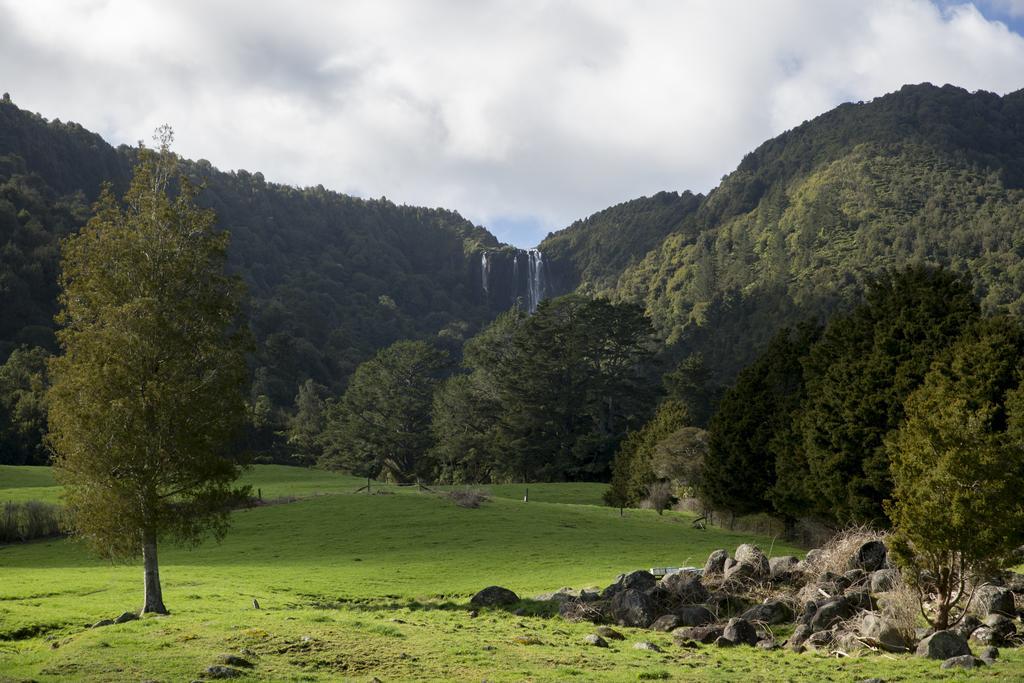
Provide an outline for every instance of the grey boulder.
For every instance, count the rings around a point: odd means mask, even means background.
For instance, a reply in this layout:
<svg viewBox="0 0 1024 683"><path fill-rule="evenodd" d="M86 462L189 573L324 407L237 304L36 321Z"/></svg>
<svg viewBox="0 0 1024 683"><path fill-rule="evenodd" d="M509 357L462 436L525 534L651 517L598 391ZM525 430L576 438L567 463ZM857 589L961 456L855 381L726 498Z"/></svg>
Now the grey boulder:
<svg viewBox="0 0 1024 683"><path fill-rule="evenodd" d="M489 586L476 593L470 600L471 605L486 607L511 605L520 601L519 596L509 589L499 586Z"/></svg>
<svg viewBox="0 0 1024 683"><path fill-rule="evenodd" d="M945 630L936 632L920 641L916 650L917 656L926 657L932 659L944 660L965 655L972 655L967 642L953 631Z"/></svg>

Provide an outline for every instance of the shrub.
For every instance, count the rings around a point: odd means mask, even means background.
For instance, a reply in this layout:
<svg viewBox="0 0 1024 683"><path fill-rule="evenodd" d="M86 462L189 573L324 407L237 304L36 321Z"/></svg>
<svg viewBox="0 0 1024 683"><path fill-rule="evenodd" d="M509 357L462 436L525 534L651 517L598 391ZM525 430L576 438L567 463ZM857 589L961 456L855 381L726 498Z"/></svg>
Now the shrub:
<svg viewBox="0 0 1024 683"><path fill-rule="evenodd" d="M0 513L0 543L22 542L61 535L64 531L63 518L63 509L57 505L31 500L23 503L9 501L4 504L2 513Z"/></svg>
<svg viewBox="0 0 1024 683"><path fill-rule="evenodd" d="M445 496L459 507L468 508L478 508L483 503L488 501L489 497L485 492L475 489L460 489L447 492Z"/></svg>

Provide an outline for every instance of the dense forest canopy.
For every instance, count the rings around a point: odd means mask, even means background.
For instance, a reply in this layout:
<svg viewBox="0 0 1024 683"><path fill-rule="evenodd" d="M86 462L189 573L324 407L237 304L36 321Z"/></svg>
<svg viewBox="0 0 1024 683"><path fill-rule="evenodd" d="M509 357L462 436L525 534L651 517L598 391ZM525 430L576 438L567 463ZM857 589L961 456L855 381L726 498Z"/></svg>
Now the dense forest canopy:
<svg viewBox="0 0 1024 683"><path fill-rule="evenodd" d="M1019 314L1024 306L1024 271L1021 257L1024 229L1024 90L1004 96L924 84L908 86L867 103L845 104L759 146L688 214L652 210L653 198L616 206L549 238L539 246L550 254L551 269L576 275L572 285L643 305L660 335L686 353L700 352L718 383L728 384L765 346L778 329L853 306L869 277L883 270L917 263L943 267L971 277L975 294L985 309ZM617 274L587 266L591 263L621 263L626 252L631 259ZM649 249L647 236L665 234ZM649 250L637 256L634 247Z"/></svg>
<svg viewBox="0 0 1024 683"><path fill-rule="evenodd" d="M452 211L353 198L318 187L296 188L270 183L260 173L219 171L206 161L181 161L186 174L203 187L197 200L217 213L219 227L232 233L228 267L244 279L248 290L246 313L255 341L246 448L280 460L309 463L324 456L326 444L317 433L330 423L357 367L399 341L420 340L449 359L432 396L423 396L417 409L432 416L428 446L418 446L431 473L456 482L535 476L547 478L610 477L612 454L627 435L634 463L620 469L622 491L635 498L651 481L645 464L665 455L653 435L674 434L672 452L696 453L711 443L710 462L723 455L721 435L682 431L708 428L719 398L776 338L778 352L804 342L778 340L778 330L821 324L856 307L874 277L912 267L940 268L963 279L982 312L1021 315L1024 302L1024 91L1001 96L927 84L910 86L870 102L844 105L758 146L709 194L661 192L610 207L549 236L536 251L515 250ZM5 461L37 462L46 455L37 441L46 416L44 354L52 351L59 241L81 229L104 182L123 190L139 153L135 147L112 147L84 128L24 112L6 98L0 104L0 359L9 365L0 374L0 452ZM581 363L563 371L601 374L590 358L555 347L613 336L618 315L628 329L650 332L651 358L624 398L603 415L597 408L608 386L565 408L563 441L537 425L560 404L544 393L546 374L561 363ZM805 378L749 372L762 407L802 400ZM557 311L595 311L606 306L584 336L541 326ZM576 293L535 320L516 310L489 327L497 315L513 306L532 310L540 299ZM519 364L487 355L501 334L522 344ZM752 506L784 505L767 469ZM674 402L648 431L640 433L664 397ZM531 438L561 444L559 453L532 452ZM517 464L495 458L499 442L523 460ZM766 434L750 433L734 443L761 442ZM548 472L536 464L546 459L559 464ZM786 369L805 367L782 354ZM795 439L789 414L780 421Z"/></svg>
<svg viewBox="0 0 1024 683"><path fill-rule="evenodd" d="M310 379L338 392L356 365L396 339L442 335L457 342L496 314L478 288L478 252L501 247L491 234L451 211L398 205L385 199L363 200L315 187L297 188L266 182L262 173L222 172L204 160L182 163L186 174L204 187L198 202L216 211L219 228L231 232L230 268L245 279L249 293L249 317L257 342L257 393L268 395L274 407L289 406L303 380ZM20 109L7 99L0 103L0 275L0 362L18 345L40 346L52 350L59 240L81 228L103 183L112 183L116 191L123 191L139 150L123 146L115 149L77 124L49 121Z"/></svg>

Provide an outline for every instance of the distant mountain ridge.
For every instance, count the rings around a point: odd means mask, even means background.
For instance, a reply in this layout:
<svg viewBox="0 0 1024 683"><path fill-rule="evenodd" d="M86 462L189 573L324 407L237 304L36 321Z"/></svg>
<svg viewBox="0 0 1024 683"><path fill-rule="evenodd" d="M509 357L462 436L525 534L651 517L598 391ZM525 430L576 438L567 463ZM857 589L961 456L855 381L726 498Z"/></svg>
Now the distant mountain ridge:
<svg viewBox="0 0 1024 683"><path fill-rule="evenodd" d="M539 298L577 291L641 303L676 354L702 353L717 382L729 382L778 328L850 306L871 274L912 263L940 265L972 276L977 296L988 309L1024 314L1024 90L1004 96L925 84L908 86L867 103L845 104L758 146L709 194L662 192L612 206L546 237L536 255L501 244L492 234L451 211L354 198L319 188L295 188L266 182L261 173L221 172L204 160L183 162L188 173L206 186L201 202L217 211L221 226L232 232L231 266L247 280L252 298L250 320L258 342L255 394L269 396L277 406L289 405L300 382L310 377L336 393L357 364L397 338L433 338L457 354L462 340L516 301L528 308ZM6 98L0 102L0 330L0 362L18 343L51 346L60 238L82 226L103 181L124 188L136 153L130 146L113 147L78 124L51 121L22 110Z"/></svg>
<svg viewBox="0 0 1024 683"><path fill-rule="evenodd" d="M481 291L480 254L487 250L511 250L488 232L452 211L397 205L385 199L364 200L317 188L297 188L266 182L260 173L220 171L204 160L183 161L183 171L205 186L199 202L216 210L220 227L231 231L230 266L246 280L251 298L250 320L258 343L255 393L269 395L277 405L290 405L298 384L309 377L337 392L356 365L396 339L433 337L457 351L461 339L513 304L515 291L500 299ZM0 255L0 363L19 343L51 347L60 238L83 226L103 183L112 183L117 191L126 187L137 150L126 146L115 148L78 124L53 121L20 109L6 95L0 103Z"/></svg>
<svg viewBox="0 0 1024 683"><path fill-rule="evenodd" d="M779 327L849 306L871 274L913 263L927 263L970 275L985 308L1022 314L1024 303L1024 90L1003 96L924 84L908 86L867 103L845 104L758 146L706 197L693 195L684 212L650 210L663 194L622 204L551 235L541 245L553 270L570 274L562 289L581 289L643 304L662 336L682 354L700 352L720 382L729 382ZM618 268L589 267L593 264L620 264Z"/></svg>

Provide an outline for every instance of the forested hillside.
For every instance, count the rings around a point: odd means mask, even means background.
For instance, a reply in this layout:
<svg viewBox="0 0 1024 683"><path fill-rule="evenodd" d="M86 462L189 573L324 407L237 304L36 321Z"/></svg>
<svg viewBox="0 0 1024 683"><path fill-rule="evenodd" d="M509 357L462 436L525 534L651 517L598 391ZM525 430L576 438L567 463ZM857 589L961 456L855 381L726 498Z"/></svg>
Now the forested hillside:
<svg viewBox="0 0 1024 683"><path fill-rule="evenodd" d="M302 381L309 378L336 393L356 366L383 346L402 338L441 336L442 343L458 349L462 339L505 307L487 301L480 291L480 251L501 246L492 235L451 211L397 205L387 199L363 200L318 188L295 188L266 182L261 173L222 172L203 160L184 163L188 175L205 186L199 202L216 210L219 226L231 232L230 267L247 282L250 298L249 316L257 343L254 394L268 396L272 405L290 407ZM123 146L116 149L77 124L48 120L22 110L6 97L0 103L0 311L0 363L19 345L39 346L52 350L60 238L83 226L103 182L112 182L118 191L125 187L138 150Z"/></svg>
<svg viewBox="0 0 1024 683"><path fill-rule="evenodd" d="M644 248L651 235L667 234L641 258L618 272L575 266L581 289L611 292L612 298L643 304L660 334L684 353L699 351L719 382L730 382L780 327L848 307L862 290L866 278L886 268L916 263L943 266L971 276L976 295L985 309L1019 313L1024 305L1024 90L1005 96L926 84L907 87L868 103L846 104L758 146L686 217L650 211L649 200L620 205L610 221L599 219L606 211L549 238L542 245L554 270L572 269L565 263L621 263L626 245Z"/></svg>

